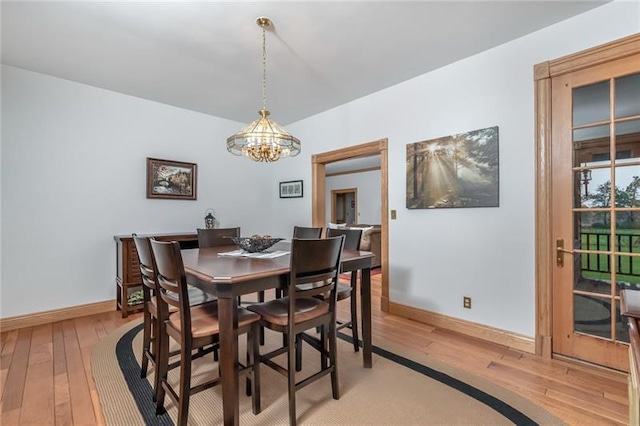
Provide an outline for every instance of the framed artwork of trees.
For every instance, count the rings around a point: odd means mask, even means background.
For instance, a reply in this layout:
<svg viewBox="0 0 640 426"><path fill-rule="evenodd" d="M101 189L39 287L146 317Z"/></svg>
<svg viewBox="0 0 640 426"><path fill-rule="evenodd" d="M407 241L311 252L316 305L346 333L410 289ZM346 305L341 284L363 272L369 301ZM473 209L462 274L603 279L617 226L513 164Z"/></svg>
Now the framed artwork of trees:
<svg viewBox="0 0 640 426"><path fill-rule="evenodd" d="M406 185L406 206L410 209L482 207L499 207L499 170L498 127L496 126L430 140L408 144L406 151L406 168L407 172Z"/></svg>

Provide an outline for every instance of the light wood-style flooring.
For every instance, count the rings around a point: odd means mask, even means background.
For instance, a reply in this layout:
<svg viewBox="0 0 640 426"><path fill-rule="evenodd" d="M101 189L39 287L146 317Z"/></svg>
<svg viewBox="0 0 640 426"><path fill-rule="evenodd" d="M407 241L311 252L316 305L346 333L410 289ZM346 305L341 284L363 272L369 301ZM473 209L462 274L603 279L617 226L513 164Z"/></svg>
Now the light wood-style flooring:
<svg viewBox="0 0 640 426"><path fill-rule="evenodd" d="M627 376L623 374L560 360L548 360L445 330L386 314L379 310L380 278L372 277L374 288L373 341L387 339L418 350L442 361L470 372L511 390L544 407L571 425L597 424L628 424ZM104 425L104 420L91 372L91 354L93 346L121 324L141 318L139 313L122 320L119 311L0 333L0 425ZM348 301L340 302L341 316L345 316L348 311Z"/></svg>

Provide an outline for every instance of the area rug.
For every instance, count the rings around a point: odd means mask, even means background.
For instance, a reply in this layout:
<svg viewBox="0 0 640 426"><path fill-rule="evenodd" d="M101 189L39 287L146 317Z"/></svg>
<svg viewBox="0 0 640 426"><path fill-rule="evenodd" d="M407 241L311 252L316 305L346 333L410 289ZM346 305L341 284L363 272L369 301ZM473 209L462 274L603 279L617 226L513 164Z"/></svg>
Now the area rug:
<svg viewBox="0 0 640 426"><path fill-rule="evenodd" d="M423 354L388 342L374 342L373 369L362 368L362 352L355 353L347 335L341 335L339 342L339 371L341 399L332 400L330 381L328 376L297 392L298 424L335 425L423 425L427 424L450 425L558 425L564 423L542 408L511 392L430 358ZM173 425L178 412L170 398L166 400L167 413L156 417L152 394L153 368L146 379L140 379L141 323L136 321L116 330L98 344L92 353L92 370L107 425ZM240 425L288 425L288 405L286 379L264 365L261 370L262 386L262 412L258 415L251 414L251 398L244 395L244 380L241 380L240 411ZM222 425L222 412L220 386L192 396L190 406L189 425ZM208 356L198 360L193 370L194 384L218 370L211 367L212 357ZM319 356L306 346L303 357L303 375L319 364ZM281 342L281 335L267 334L267 346ZM177 380L178 369L171 372L170 380ZM243 335L239 352L244 354Z"/></svg>

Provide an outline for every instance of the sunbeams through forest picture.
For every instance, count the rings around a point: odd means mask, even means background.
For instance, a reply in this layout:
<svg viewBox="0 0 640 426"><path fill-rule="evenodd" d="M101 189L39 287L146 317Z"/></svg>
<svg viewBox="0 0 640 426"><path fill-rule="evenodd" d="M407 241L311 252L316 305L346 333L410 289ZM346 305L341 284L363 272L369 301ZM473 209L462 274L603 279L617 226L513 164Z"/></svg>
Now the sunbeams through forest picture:
<svg viewBox="0 0 640 426"><path fill-rule="evenodd" d="M406 207L411 209L476 207L499 207L499 172L498 127L495 126L431 140L408 144L406 161L407 177Z"/></svg>

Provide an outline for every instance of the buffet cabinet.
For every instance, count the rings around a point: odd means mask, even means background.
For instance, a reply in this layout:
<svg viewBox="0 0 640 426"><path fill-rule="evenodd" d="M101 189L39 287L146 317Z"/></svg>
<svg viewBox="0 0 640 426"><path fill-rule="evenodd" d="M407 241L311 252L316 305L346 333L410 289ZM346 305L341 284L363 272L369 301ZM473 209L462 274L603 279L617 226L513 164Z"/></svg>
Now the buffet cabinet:
<svg viewBox="0 0 640 426"><path fill-rule="evenodd" d="M133 292L141 289L142 283L138 257L136 248L133 240L132 235L115 235L114 239L116 243L116 257L117 261L116 280L116 309L122 311L122 317L125 318L131 313L138 311L142 309L142 303L128 304L129 298ZM140 236L153 237L157 240L162 241L178 241L182 249L194 248L198 247L197 233L168 233L166 234L140 234Z"/></svg>

